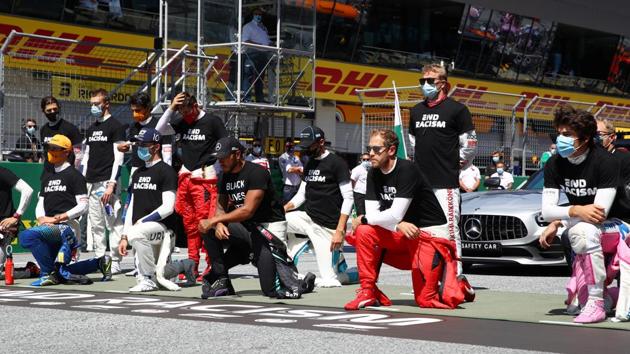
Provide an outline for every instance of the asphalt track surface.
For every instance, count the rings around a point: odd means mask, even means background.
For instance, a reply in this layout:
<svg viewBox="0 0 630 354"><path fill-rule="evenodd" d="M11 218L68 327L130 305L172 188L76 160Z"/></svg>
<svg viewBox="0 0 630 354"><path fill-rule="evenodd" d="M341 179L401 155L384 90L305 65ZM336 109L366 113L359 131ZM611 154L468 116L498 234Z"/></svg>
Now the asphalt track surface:
<svg viewBox="0 0 630 354"><path fill-rule="evenodd" d="M506 353L528 351L555 352L626 352L630 344L630 331L560 325L393 312L376 309L347 313L340 308L294 305L289 302L266 303L224 300L206 300L177 297L95 292L87 286L78 291L61 287L39 289L11 287L0 288L0 311L2 315L4 345L0 346L0 352L66 352L70 349L82 352L183 352L206 351L298 353L308 352L429 352L433 353L462 352ZM567 272L560 268L478 267L469 277L474 286L504 291L561 294ZM409 274L385 267L381 275L381 284L409 285ZM312 256L307 255L301 259L300 269L315 270L316 266ZM255 275L255 270L250 265L234 269L234 274ZM354 264L354 254L346 254L349 264ZM27 259L21 255L17 262Z"/></svg>

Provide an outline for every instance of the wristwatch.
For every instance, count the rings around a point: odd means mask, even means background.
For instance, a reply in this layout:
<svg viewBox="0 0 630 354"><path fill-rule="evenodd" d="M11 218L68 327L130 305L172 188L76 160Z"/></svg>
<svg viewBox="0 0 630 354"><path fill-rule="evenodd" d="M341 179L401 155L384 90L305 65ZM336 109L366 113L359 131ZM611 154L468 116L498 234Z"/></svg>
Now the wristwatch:
<svg viewBox="0 0 630 354"><path fill-rule="evenodd" d="M364 216L362 216L361 219L361 224L367 225L368 223L368 221L366 217Z"/></svg>

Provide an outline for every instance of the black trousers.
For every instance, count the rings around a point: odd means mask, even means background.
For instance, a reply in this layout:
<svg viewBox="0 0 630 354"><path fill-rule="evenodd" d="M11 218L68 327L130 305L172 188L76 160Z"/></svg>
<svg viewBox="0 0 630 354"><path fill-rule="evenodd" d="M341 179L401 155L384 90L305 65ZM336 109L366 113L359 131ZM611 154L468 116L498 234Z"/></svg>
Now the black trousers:
<svg viewBox="0 0 630 354"><path fill-rule="evenodd" d="M253 225L246 225L239 223L232 223L227 226L230 234L228 240L221 240L217 239L213 230L203 236L204 245L210 258L211 264L211 271L206 275L206 279L211 283L220 278L229 278L228 272L230 268L242 264L247 264L251 261L258 269L259 279L261 289L266 296L274 296L277 274L275 262L267 241ZM253 253L253 259L249 258Z"/></svg>

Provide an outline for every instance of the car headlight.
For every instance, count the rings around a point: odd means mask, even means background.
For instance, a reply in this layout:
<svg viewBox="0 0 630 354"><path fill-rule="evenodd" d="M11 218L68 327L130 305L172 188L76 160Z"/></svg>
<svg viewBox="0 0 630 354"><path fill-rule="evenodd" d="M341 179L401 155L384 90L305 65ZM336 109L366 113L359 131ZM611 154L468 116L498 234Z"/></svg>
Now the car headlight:
<svg viewBox="0 0 630 354"><path fill-rule="evenodd" d="M545 227L551 224L542 217L542 212L539 212L535 214L535 220L538 226Z"/></svg>

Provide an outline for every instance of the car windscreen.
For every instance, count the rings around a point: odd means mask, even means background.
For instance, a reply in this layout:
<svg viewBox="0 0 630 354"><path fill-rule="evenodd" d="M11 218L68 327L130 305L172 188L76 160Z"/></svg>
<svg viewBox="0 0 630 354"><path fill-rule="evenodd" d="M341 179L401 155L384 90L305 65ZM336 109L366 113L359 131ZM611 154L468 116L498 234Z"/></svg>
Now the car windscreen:
<svg viewBox="0 0 630 354"><path fill-rule="evenodd" d="M526 183L521 189L528 190L542 190L544 185L544 173L543 169L536 171L532 176L531 175L528 179Z"/></svg>

